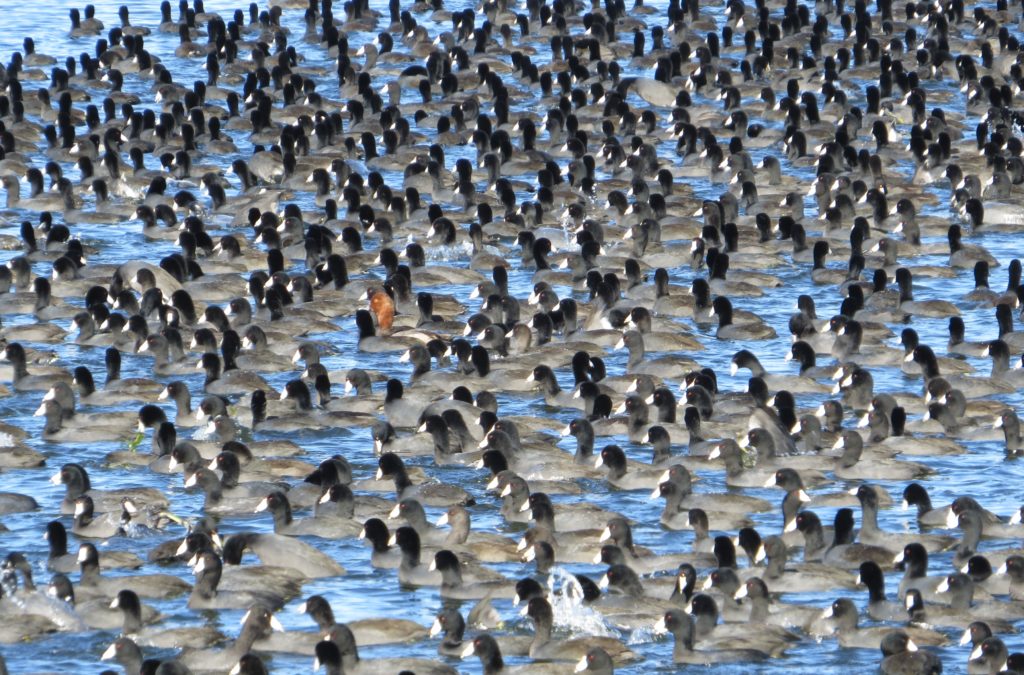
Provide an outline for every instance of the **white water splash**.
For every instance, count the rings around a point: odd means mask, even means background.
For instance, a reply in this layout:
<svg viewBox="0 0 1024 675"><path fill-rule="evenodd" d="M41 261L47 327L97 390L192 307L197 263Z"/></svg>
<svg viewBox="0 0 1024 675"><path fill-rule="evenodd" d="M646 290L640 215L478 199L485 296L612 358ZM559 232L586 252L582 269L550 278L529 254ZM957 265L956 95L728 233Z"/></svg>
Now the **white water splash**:
<svg viewBox="0 0 1024 675"><path fill-rule="evenodd" d="M463 246L459 244L425 247L424 252L424 256L426 260L438 262L449 262L463 260L472 253L472 248L469 244L468 250L464 242Z"/></svg>
<svg viewBox="0 0 1024 675"><path fill-rule="evenodd" d="M574 575L559 567L553 567L548 578L549 597L553 611L555 627L565 629L574 635L618 637L618 633L607 624L603 616L595 610L583 604L583 590Z"/></svg>

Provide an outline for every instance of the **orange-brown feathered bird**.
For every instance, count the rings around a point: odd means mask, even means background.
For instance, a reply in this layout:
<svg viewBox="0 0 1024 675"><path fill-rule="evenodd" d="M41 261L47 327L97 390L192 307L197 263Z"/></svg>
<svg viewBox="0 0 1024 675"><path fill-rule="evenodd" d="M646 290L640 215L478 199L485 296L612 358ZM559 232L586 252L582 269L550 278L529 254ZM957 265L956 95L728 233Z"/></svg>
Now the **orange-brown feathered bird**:
<svg viewBox="0 0 1024 675"><path fill-rule="evenodd" d="M383 331L390 331L392 327L394 319L395 309L394 301L386 291L378 288L371 288L368 292L368 305L370 310L376 317L379 328Z"/></svg>

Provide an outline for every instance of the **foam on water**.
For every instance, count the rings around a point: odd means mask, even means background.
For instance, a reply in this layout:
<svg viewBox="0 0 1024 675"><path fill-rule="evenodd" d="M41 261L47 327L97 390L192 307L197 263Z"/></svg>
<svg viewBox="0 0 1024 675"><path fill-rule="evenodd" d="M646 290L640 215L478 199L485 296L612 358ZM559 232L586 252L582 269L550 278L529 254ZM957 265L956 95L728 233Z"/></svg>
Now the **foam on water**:
<svg viewBox="0 0 1024 675"><path fill-rule="evenodd" d="M584 604L584 593L581 585L574 575L560 566L554 566L547 580L549 596L553 611L554 626L568 631L572 636L585 635L594 635L610 637L620 637L619 633L608 624L600 613Z"/></svg>

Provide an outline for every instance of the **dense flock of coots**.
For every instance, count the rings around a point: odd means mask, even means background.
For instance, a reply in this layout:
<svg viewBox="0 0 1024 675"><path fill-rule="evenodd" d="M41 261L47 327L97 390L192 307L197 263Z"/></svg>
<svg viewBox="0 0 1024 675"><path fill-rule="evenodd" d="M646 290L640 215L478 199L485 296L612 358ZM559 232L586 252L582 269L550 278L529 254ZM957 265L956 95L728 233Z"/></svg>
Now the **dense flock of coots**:
<svg viewBox="0 0 1024 675"><path fill-rule="evenodd" d="M1024 654L1011 653L1024 612L1024 565L1017 457L1024 452L1019 420L1021 275L1016 243L1024 226L1019 6L941 1L698 2L487 0L481 3L291 0L241 7L133 6L70 9L71 32L42 9L37 28L0 67L0 180L6 193L0 279L2 411L0 640L15 672L113 662L129 674L294 672L299 656L330 673L599 673L723 665L729 672L808 670L825 645L857 672L1024 672ZM402 604L436 606L433 626Z"/></svg>

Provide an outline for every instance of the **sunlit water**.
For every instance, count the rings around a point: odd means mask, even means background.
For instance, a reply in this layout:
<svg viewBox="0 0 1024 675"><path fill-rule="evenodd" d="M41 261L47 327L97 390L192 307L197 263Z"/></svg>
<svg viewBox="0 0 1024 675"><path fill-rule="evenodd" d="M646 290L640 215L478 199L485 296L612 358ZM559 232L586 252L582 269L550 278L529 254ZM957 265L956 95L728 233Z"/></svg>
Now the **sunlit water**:
<svg viewBox="0 0 1024 675"><path fill-rule="evenodd" d="M0 490L30 493L40 501L40 512L5 517L4 550L23 550L35 564L37 581L47 581L42 525L56 516L63 492L46 481L64 461L79 461L91 471L94 486L106 488L141 484L158 488L171 495L173 512L185 517L198 516L202 498L184 491L180 475L162 476L140 470L103 469L102 458L119 443L54 444L31 442L51 458L43 469L0 474ZM362 542L317 540L315 544L346 565L348 576L306 584L304 596L319 592L331 602L339 620L399 615L429 626L441 603L435 589L400 590L394 572L371 569ZM957 495L972 494L993 511L1007 513L1019 506L1020 463L1006 463L999 442L968 442L969 455L921 460L940 471L927 485L936 504L947 503ZM6 62L27 34L35 37L38 51L64 57L94 50L95 38L68 39L67 10L75 3L59 0L42 4L1 2L0 57ZM786 284L760 298L738 300L739 307L757 312L774 326L782 338L756 346L764 366L774 372L794 372L783 359L788 343L787 321L799 293L810 293L817 301L820 315L829 316L840 304L834 288L810 285L805 264L773 270ZM100 654L116 635L108 631L52 635L28 644L2 647L12 672L38 671L96 672ZM588 500L635 519L635 540L659 552L688 550L692 533L663 531L657 524L662 503L648 501L646 493L609 490L603 482L584 482ZM857 672L873 670L878 652L837 649L834 642L805 639L783 660L759 666L719 667L724 672L811 672L843 668ZM621 672L672 671L670 642L654 640L648 630L624 634L603 623L600 617L565 600L555 606L558 626L584 633L619 634L647 659ZM171 243L144 242L137 220L120 226L73 226L73 233L101 251L89 261L94 264L123 261L144 252L151 261L173 251ZM371 478L376 465L368 428L346 435L298 434L312 463L338 451L351 461L359 478ZM347 318L338 320L339 331L321 337L336 346L324 364L332 371L356 366L380 369L407 381L409 369L390 356L356 352L354 323ZM464 485L476 495L479 505L473 509L474 526L513 534L496 513L481 472L461 467L432 467L430 458L414 458L408 463L423 465L438 479ZM696 357L719 373L722 389L741 390L746 386L746 373L728 377L728 361L740 345L714 340L713 332L697 329L708 349ZM155 33L147 38L147 49L163 58L179 84L206 78L200 61L175 59L176 35ZM169 617L164 626L209 620L234 637L242 612L226 611L202 617L186 609L182 598L151 602ZM42 422L30 416L38 404L38 394L22 394L0 400L2 418L38 433ZM973 286L969 269L950 280L916 279L918 297L958 298ZM534 397L499 396L502 411L572 419L572 411L550 410ZM313 65L333 66L321 51L302 42L302 11L288 10L283 17L293 43ZM991 312L961 305L970 340L992 339L998 334ZM84 364L102 373L102 350L78 347L69 342L56 348L62 364ZM436 641L428 640L412 645L362 649L363 656L436 656ZM876 391L919 391L920 383L888 368L874 370ZM945 320L914 320L911 325L940 353L947 337ZM112 539L105 548L145 552L170 534ZM983 242L1004 263L1020 252L1010 235L985 235ZM228 518L223 531L269 530L271 520L264 515ZM530 631L529 620L520 618L507 597L494 601L510 631ZM275 655L267 662L274 672L296 672L309 668L308 657ZM132 23L152 26L159 22L158 2L132 3ZM278 615L286 628L310 630L315 626L307 616L288 611L302 600L297 599ZM963 669L970 648L951 646L941 652L949 673ZM117 23L117 1L99 0L96 13L110 28ZM883 528L902 529L911 515L888 509L880 514ZM529 292L531 270L511 272L512 291L522 298ZM148 374L149 359L125 356L124 376ZM127 76L124 88L152 102L149 82ZM754 518L764 533L777 532L781 520L777 510ZM703 472L700 491L724 491L721 473ZM20 220L37 216L7 212L0 232L17 235ZM726 186L690 179L697 195L716 197ZM956 102L944 105L947 110L963 110L962 99L953 82L926 85L948 90ZM467 264L465 252L447 251L431 256L448 264ZM616 438L632 458L648 460L650 450ZM825 605L834 598L826 595L793 595L789 601ZM611 375L621 373L625 362L622 353L605 354ZM336 78L322 78L319 90L326 98L337 98ZM229 17L236 4L210 0L205 7ZM472 146L447 149L449 168L459 156L473 157ZM470 288L441 287L434 290L467 300ZM674 270L674 281L687 285L694 275L688 267ZM572 565L563 568L596 576L603 572L598 566ZM352 49L373 38L375 33L350 33ZM296 193L294 200L306 209L314 209L311 193ZM778 503L782 493L768 489L748 491ZM520 565L496 567L514 579L525 574ZM932 569L948 569L948 554L933 556ZM915 258L914 264L944 264L945 256ZM478 672L479 663L474 659L456 665L463 672ZM992 288L1003 286L1005 267L993 271ZM251 148L240 133L231 132L243 155ZM800 407L817 407L818 397L798 396ZM278 387L295 373L266 375ZM944 182L933 188L944 205L949 190ZM1009 542L985 540L981 548L1006 548ZM439 26L420 16L433 35L450 26ZM231 156L204 158L230 167ZM860 88L849 82L845 87L852 98L859 96ZM207 220L216 232L226 224L216 217ZM187 378L194 392L201 389L200 377ZM546 61L547 45L541 45L535 61ZM31 317L3 317L6 323L31 321ZM902 489L902 483L880 483L892 492ZM974 362L978 372L988 372L988 361ZM823 521L831 521L832 510L818 509ZM661 154L678 161L667 142ZM661 14L648 18L649 27L663 21ZM167 570L190 579L184 567ZM411 92L406 90L402 102L412 104ZM386 2L371 4L386 14ZM393 184L400 184L401 175L388 175ZM33 271L48 274L45 262ZM74 181L78 170L64 166ZM943 205L930 213L948 215ZM561 448L570 452L574 446L563 440ZM441 512L427 508L431 520ZM756 162L765 151L753 150ZM564 576L551 582L560 588ZM1017 405L1017 395L1004 398Z"/></svg>

